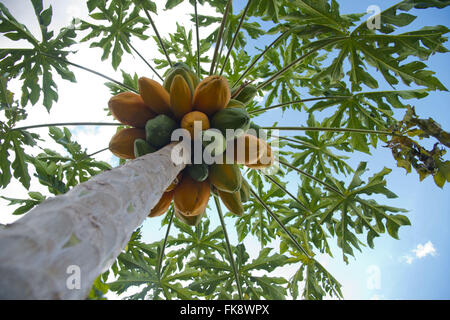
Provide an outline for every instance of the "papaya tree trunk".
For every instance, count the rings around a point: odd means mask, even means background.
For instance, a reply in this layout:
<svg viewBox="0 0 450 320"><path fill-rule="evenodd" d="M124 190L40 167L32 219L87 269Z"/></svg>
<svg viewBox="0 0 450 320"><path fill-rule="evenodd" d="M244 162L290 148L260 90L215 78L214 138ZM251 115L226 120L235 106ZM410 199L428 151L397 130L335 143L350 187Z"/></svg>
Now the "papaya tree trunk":
<svg viewBox="0 0 450 320"><path fill-rule="evenodd" d="M94 281L100 273L107 270L127 244L133 231L140 226L151 210L157 203L165 190L185 166L173 163L171 156L174 143L158 151L128 162L124 165L104 172L77 186L65 194L48 199L32 210L23 217L0 231L0 299L85 299Z"/></svg>

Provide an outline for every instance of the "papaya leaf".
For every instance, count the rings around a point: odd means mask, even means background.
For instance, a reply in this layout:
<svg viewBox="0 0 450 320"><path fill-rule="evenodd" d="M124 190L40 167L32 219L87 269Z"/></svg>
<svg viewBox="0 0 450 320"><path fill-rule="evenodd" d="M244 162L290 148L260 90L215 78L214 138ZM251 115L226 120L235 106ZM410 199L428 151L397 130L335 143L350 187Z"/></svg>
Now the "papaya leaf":
<svg viewBox="0 0 450 320"><path fill-rule="evenodd" d="M55 71L64 79L75 83L75 76L68 68L67 64L62 61L72 52L65 50L75 43L76 32L74 26L62 28L55 37L53 31L49 31L48 28L51 22L52 12L52 6L44 10L42 0L33 0L32 2L40 27L43 39L39 40L31 34L27 27L16 20L11 14L5 5L0 4L0 32L11 40L16 41L25 40L32 48L21 49L23 48L4 48L0 49L0 69L12 78L17 78L22 81L22 92L21 105L24 106L28 103L35 105L43 93L43 104L49 112L54 102L58 101L57 86L53 79L52 71Z"/></svg>
<svg viewBox="0 0 450 320"><path fill-rule="evenodd" d="M84 42L99 38L98 42L92 42L90 46L103 49L102 60L107 60L111 55L113 68L117 70L122 60L123 52L132 53L128 43L133 36L143 40L150 38L143 33L148 29L149 21L145 18L140 16L140 6L133 6L131 1L123 1L111 0L107 6L107 2L97 3L91 9L90 17L99 22L99 25L82 20L79 26L79 30L86 30L91 31L80 41ZM151 1L141 1L146 8L156 9Z"/></svg>

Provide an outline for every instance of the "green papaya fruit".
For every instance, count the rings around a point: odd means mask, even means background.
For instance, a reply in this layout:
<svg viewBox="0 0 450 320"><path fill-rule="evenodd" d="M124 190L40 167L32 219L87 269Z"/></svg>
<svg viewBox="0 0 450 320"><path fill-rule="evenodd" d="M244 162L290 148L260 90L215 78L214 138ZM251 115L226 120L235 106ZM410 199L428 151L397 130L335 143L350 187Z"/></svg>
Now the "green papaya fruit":
<svg viewBox="0 0 450 320"><path fill-rule="evenodd" d="M194 216L185 216L179 212L175 209L174 211L177 218L182 222L189 226L197 226L200 222L202 218L205 214L206 210L201 214Z"/></svg>
<svg viewBox="0 0 450 320"><path fill-rule="evenodd" d="M214 115L211 120L211 128L215 128L220 130L226 138L226 129L231 129L236 130L235 134L233 138L238 136L246 132L250 125L250 117L247 111L243 108L236 107L234 108L226 108L221 110ZM236 131L238 129L242 130Z"/></svg>
<svg viewBox="0 0 450 320"><path fill-rule="evenodd" d="M209 179L212 185L219 190L227 192L236 192L240 189L242 182L242 177L239 166L235 164L221 164L213 163L209 168Z"/></svg>
<svg viewBox="0 0 450 320"><path fill-rule="evenodd" d="M161 114L156 117L147 121L145 128L146 134L146 141L152 146L156 148L161 148L165 146L171 142L171 135L174 130L178 127L177 123L171 118L163 114Z"/></svg>
<svg viewBox="0 0 450 320"><path fill-rule="evenodd" d="M137 158L150 153L157 151L157 149L150 145L143 139L136 139L134 142L134 152L135 158Z"/></svg>
<svg viewBox="0 0 450 320"><path fill-rule="evenodd" d="M239 92L237 96L233 95L240 89L239 87L235 88L231 91L231 95L234 99L239 101L246 105L252 102L255 97L257 93L257 89L256 87L251 85L247 85Z"/></svg>
<svg viewBox="0 0 450 320"><path fill-rule="evenodd" d="M236 107L245 108L245 105L240 101L234 99L230 99L230 100L227 106L225 107L228 108L234 108Z"/></svg>
<svg viewBox="0 0 450 320"><path fill-rule="evenodd" d="M190 176L195 180L199 182L205 181L208 177L209 173L209 170L208 165L204 164L193 164L187 166L187 170Z"/></svg>
<svg viewBox="0 0 450 320"><path fill-rule="evenodd" d="M248 201L249 201L250 197L250 187L248 183L245 179L242 179L242 182L240 190L239 190L241 198L241 201L244 203Z"/></svg>
<svg viewBox="0 0 450 320"><path fill-rule="evenodd" d="M168 92L170 92L170 88L172 84L173 80L176 75L178 75L182 76L188 85L189 88L191 92L191 96L193 94L195 89L194 84L188 72L184 69L180 68L176 68L169 72L166 78L164 79L163 86Z"/></svg>
<svg viewBox="0 0 450 320"><path fill-rule="evenodd" d="M219 197L230 212L238 216L242 216L244 213L244 209L242 203L241 196L239 191L232 193L226 192L219 190L218 191Z"/></svg>
<svg viewBox="0 0 450 320"><path fill-rule="evenodd" d="M177 75L181 75L186 81L187 82L192 94L193 94L195 89L200 82L200 81L196 73L191 70L187 65L181 62L179 62L174 65L169 71L166 76L163 83L163 87L169 92L170 92L170 88L174 77Z"/></svg>

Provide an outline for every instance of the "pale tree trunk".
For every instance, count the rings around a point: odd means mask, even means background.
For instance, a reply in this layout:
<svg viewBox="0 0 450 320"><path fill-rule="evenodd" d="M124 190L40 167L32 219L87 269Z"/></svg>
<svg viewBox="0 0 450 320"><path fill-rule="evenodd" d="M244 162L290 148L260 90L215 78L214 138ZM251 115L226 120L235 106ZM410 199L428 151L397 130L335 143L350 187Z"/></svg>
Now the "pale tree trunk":
<svg viewBox="0 0 450 320"><path fill-rule="evenodd" d="M124 165L102 173L79 185L63 195L48 199L32 210L20 219L0 230L0 299L85 299L96 277L110 266L128 242L133 231L140 226L151 210L157 203L165 190L185 166L173 163L171 156L173 144L156 152L128 162Z"/></svg>

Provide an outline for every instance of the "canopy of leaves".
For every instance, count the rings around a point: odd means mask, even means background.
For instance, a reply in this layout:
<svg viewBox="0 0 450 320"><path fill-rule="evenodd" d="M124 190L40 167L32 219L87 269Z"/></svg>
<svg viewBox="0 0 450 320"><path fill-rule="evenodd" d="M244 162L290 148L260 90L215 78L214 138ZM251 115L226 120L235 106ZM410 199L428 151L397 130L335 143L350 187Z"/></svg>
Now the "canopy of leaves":
<svg viewBox="0 0 450 320"><path fill-rule="evenodd" d="M424 99L434 91L447 89L427 66L426 62L432 55L446 53L447 27L440 25L411 30L410 26L422 9L448 7L450 0L404 0L381 12L381 29L369 29L362 13L342 14L337 0L250 0L246 11L233 9L225 16L226 0L166 0L161 4L148 0L90 0L86 2L90 19L60 30L57 36L48 29L52 16L52 8L43 9L42 0L31 0L42 32L41 39L37 39L26 27L15 19L4 5L0 3L0 33L13 41L26 40L31 48L17 49L0 48L0 110L6 119L0 122L0 186L5 189L14 177L28 189L32 176L52 194L61 194L111 166L85 153L67 129L49 128L49 137L67 152L60 154L41 145L41 138L28 128L17 127L16 123L27 117L26 106L38 103L40 96L48 110L58 98L53 72L68 80L75 81L66 59L76 36L82 34L82 41L103 50L102 61L110 58L113 69L119 69L125 54L139 54L131 44L141 39L158 48L162 58L149 60L163 75L174 62L184 62L203 77L209 73L213 49L217 49L218 55L212 70L222 71L232 87L256 86L261 102L255 101L246 106L254 122L266 111L278 108L295 111L307 121L303 127L295 127L296 135L269 135L271 141L279 143L279 170L271 175L255 170L242 171L254 193L244 205L245 214L240 217L227 213L225 217L227 229L237 233L238 245L229 244L226 228L212 225L211 215L217 212L211 207L198 227L189 227L175 219L172 207L161 222L167 229L166 238L150 244L142 242L140 229L134 232L128 245L110 269L95 280L89 299L104 299L107 290L126 295L129 288L141 286L129 299L322 299L326 297L343 297L340 283L317 260L318 253L334 256L336 250L346 263L364 247L375 248L375 238L386 234L398 240L400 228L411 224L405 210L380 203L381 195L388 199L397 197L388 187L390 169L386 167L368 177L370 163L362 162L354 169L347 160L356 152L368 154L382 143L389 147L398 166L410 172L413 167L419 174L421 180L431 175L440 188L450 180L450 165L443 157L450 144L449 134L434 119L421 119L409 104L415 99ZM151 18L151 14L166 13L184 2L191 4L191 26L176 23L176 32L161 37ZM17 207L13 214L24 214L48 196L31 190L26 198L1 197ZM122 70L123 81L105 83L113 95L124 91L124 85L137 91L138 75ZM258 239L261 247L259 254L251 259L243 242L251 237ZM20 80L23 86L20 104L8 88L8 82L13 79ZM216 10L214 15L195 14L194 4L200 6L207 3ZM293 277L279 277L279 267L295 265ZM432 139L436 143L430 151L414 139ZM395 110L406 109L405 118L397 120ZM218 42L221 22L224 26L221 42ZM279 248L270 248L279 239ZM197 30L202 32L197 46ZM284 128L276 123L271 129ZM115 280L106 283L111 274ZM38 147L39 153L28 151ZM391 90L379 89L388 85Z"/></svg>

